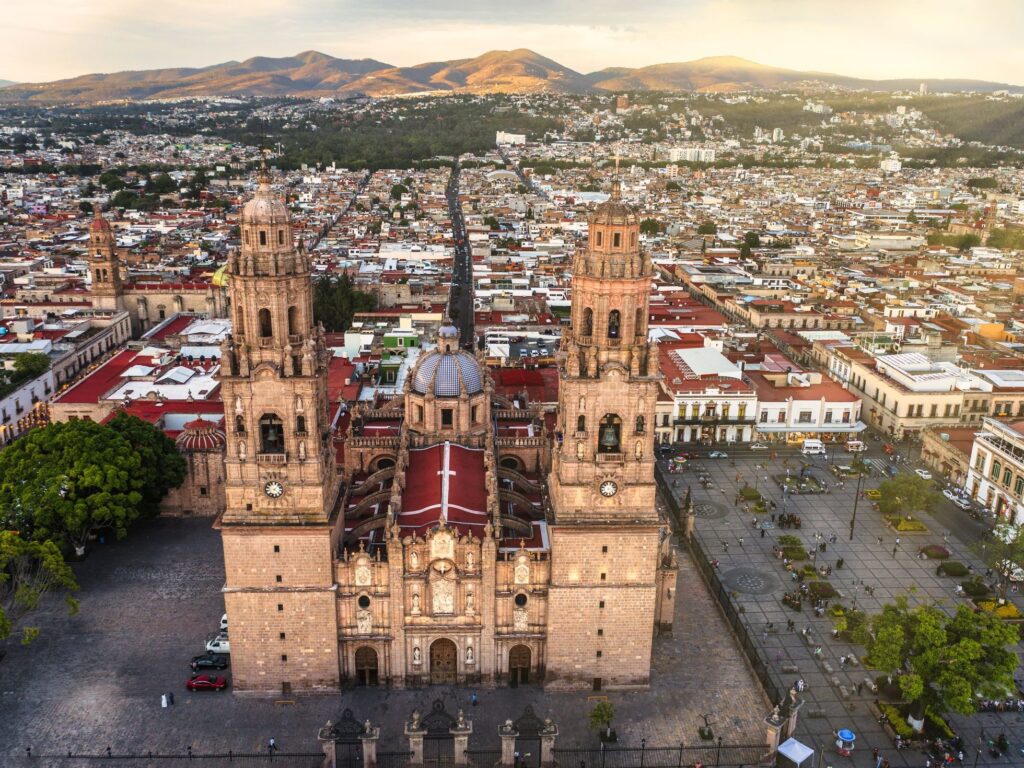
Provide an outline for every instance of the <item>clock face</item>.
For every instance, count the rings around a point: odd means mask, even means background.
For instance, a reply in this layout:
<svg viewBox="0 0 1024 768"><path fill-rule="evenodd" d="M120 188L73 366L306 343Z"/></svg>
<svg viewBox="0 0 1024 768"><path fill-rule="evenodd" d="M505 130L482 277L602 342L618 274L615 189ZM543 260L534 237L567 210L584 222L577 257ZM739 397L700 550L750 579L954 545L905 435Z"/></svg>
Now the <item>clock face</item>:
<svg viewBox="0 0 1024 768"><path fill-rule="evenodd" d="M613 497L617 492L617 484L613 481L607 480L602 483L601 484L599 489L601 494L606 497Z"/></svg>
<svg viewBox="0 0 1024 768"><path fill-rule="evenodd" d="M268 481L264 487L264 491L268 497L276 499L281 497L284 492L284 485L278 481Z"/></svg>

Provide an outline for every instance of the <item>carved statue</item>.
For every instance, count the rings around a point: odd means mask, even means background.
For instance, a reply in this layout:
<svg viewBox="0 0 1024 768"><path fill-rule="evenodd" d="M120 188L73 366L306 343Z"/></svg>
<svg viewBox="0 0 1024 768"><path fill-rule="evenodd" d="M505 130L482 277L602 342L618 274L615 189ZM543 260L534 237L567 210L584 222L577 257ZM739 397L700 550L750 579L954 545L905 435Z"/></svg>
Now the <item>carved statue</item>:
<svg viewBox="0 0 1024 768"><path fill-rule="evenodd" d="M412 613L420 613L420 596L418 592L414 592L412 595Z"/></svg>
<svg viewBox="0 0 1024 768"><path fill-rule="evenodd" d="M410 553L409 560L410 568L413 570L419 570L419 557L417 551L413 551Z"/></svg>
<svg viewBox="0 0 1024 768"><path fill-rule="evenodd" d="M474 564L474 558L472 550L468 550L465 557L466 569L472 572Z"/></svg>
<svg viewBox="0 0 1024 768"><path fill-rule="evenodd" d="M457 724L459 728L466 728L466 721L464 713L460 707L457 714ZM471 654L471 647L468 652L468 654ZM471 661L468 657L466 661Z"/></svg>
<svg viewBox="0 0 1024 768"><path fill-rule="evenodd" d="M474 654L472 646L467 646L466 653L466 664L474 664Z"/></svg>
<svg viewBox="0 0 1024 768"><path fill-rule="evenodd" d="M418 646L413 648L413 663L417 665L421 664L421 651ZM413 716L413 720L414 724L418 724L418 712L414 711Z"/></svg>
<svg viewBox="0 0 1024 768"><path fill-rule="evenodd" d="M246 443L244 440L240 440L238 444L238 456L240 460L244 461L246 458Z"/></svg>
<svg viewBox="0 0 1024 768"><path fill-rule="evenodd" d="M474 609L474 595L472 591L468 591L466 595L466 613L472 613Z"/></svg>

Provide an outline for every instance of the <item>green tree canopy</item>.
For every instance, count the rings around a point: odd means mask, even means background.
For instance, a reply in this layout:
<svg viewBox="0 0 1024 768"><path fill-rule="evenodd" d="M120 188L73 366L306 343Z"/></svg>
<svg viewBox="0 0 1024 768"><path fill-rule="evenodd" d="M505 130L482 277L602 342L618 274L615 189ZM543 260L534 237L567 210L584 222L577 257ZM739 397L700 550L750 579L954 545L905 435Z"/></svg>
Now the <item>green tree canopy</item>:
<svg viewBox="0 0 1024 768"><path fill-rule="evenodd" d="M51 540L80 548L84 547L90 535L100 529L111 528L120 539L139 516L145 482L141 456L117 431L89 420L52 424L32 431L0 452L0 525L9 530L16 530L36 541Z"/></svg>
<svg viewBox="0 0 1024 768"><path fill-rule="evenodd" d="M38 607L43 596L50 592L62 592L71 614L77 612L78 604L71 594L79 588L73 575L56 544L51 541L33 541L22 538L18 533L11 531L0 531L0 643L16 632L20 632L23 644L29 644L38 634L38 627L27 626L23 623Z"/></svg>
<svg viewBox="0 0 1024 768"><path fill-rule="evenodd" d="M588 718L590 728L594 730L609 729L614 716L614 708L611 702L606 700L597 701L589 713Z"/></svg>
<svg viewBox="0 0 1024 768"><path fill-rule="evenodd" d="M180 486L186 477L187 464L176 448L174 443L162 430L134 416L121 412L108 422L106 426L122 436L141 459L139 475L143 481L141 492L143 497L142 512L155 514L160 502L170 489Z"/></svg>
<svg viewBox="0 0 1024 768"><path fill-rule="evenodd" d="M357 290L346 272L339 276L323 277L315 281L313 302L314 318L329 331L344 331L351 327L352 321L356 312L371 311L375 309L377 304L376 295Z"/></svg>
<svg viewBox="0 0 1024 768"><path fill-rule="evenodd" d="M403 194L409 193L409 188L402 184L396 184L391 187L390 194L391 199L395 200L399 200Z"/></svg>
<svg viewBox="0 0 1024 768"><path fill-rule="evenodd" d="M925 480L915 474L902 473L891 479L884 481L878 486L881 496L879 503L879 509L884 514L910 513L929 509L939 502L939 496L931 481Z"/></svg>
<svg viewBox="0 0 1024 768"><path fill-rule="evenodd" d="M1024 527L1014 525L1007 523L1001 523L994 528L992 537L985 540L984 545L979 548L985 562L999 575L1002 588L1006 587L1014 570L1024 565Z"/></svg>
<svg viewBox="0 0 1024 768"><path fill-rule="evenodd" d="M971 715L975 710L976 697L998 697L1013 688L1013 674L1017 665L1017 657L1012 649L1019 639L1016 627L1005 623L990 612L975 612L962 604L952 617L933 604L910 608L904 596L872 617L873 639L867 650L872 664L898 678L900 690L918 715L929 709L940 714L950 710Z"/></svg>
<svg viewBox="0 0 1024 768"><path fill-rule="evenodd" d="M700 224L697 230L698 234L705 235L712 235L717 234L717 227L715 223L710 221L707 221Z"/></svg>
<svg viewBox="0 0 1024 768"><path fill-rule="evenodd" d="M640 223L639 228L641 234L652 236L657 235L661 230L661 225L656 219L650 218L645 218Z"/></svg>
<svg viewBox="0 0 1024 768"><path fill-rule="evenodd" d="M749 231L744 234L744 243L751 248L755 248L760 246L760 237L758 233L753 231Z"/></svg>

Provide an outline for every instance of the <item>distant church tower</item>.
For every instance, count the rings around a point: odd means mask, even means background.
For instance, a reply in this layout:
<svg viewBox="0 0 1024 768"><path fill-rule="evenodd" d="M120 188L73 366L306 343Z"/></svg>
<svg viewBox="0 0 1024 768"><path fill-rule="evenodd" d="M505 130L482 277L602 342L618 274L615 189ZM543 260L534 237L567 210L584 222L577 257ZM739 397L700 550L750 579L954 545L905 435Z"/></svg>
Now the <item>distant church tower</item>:
<svg viewBox="0 0 1024 768"><path fill-rule="evenodd" d="M564 360L559 389L559 436L548 481L554 519L551 529L551 576L545 682L549 688L618 687L646 686L649 682L652 639L660 608L661 527L655 505L654 415L660 376L657 345L648 341L648 298L652 277L651 259L639 248L639 223L635 212L621 201L619 180L614 181L611 198L596 209L589 222L589 248L576 256L573 271L571 330L563 335Z"/></svg>
<svg viewBox="0 0 1024 768"><path fill-rule="evenodd" d="M119 311L124 309L122 295L121 266L116 251L116 241L110 224L102 215L97 204L94 209L95 215L89 226L89 247L88 262L91 275L91 299L94 308Z"/></svg>
<svg viewBox="0 0 1024 768"><path fill-rule="evenodd" d="M258 690L333 690L339 687L337 613L332 561L340 525L337 509L339 487L332 444L327 395L327 354L319 328L313 322L309 255L293 245L292 225L285 203L271 194L269 173L262 167L257 193L242 209L240 228L241 247L229 255L228 274L232 334L222 345L221 385L226 419L226 508L221 528L226 574L225 601L229 625L234 690Z"/></svg>

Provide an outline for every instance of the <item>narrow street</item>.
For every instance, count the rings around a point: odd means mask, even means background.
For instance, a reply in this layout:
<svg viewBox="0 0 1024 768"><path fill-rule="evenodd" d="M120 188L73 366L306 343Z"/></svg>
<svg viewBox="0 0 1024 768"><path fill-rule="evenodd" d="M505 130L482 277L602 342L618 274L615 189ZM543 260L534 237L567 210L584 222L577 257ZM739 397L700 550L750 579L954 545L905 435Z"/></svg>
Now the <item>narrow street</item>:
<svg viewBox="0 0 1024 768"><path fill-rule="evenodd" d="M460 170L456 162L446 192L452 226L454 245L454 255L448 312L450 317L459 329L463 346L471 350L475 345L472 260L459 200L459 180Z"/></svg>

